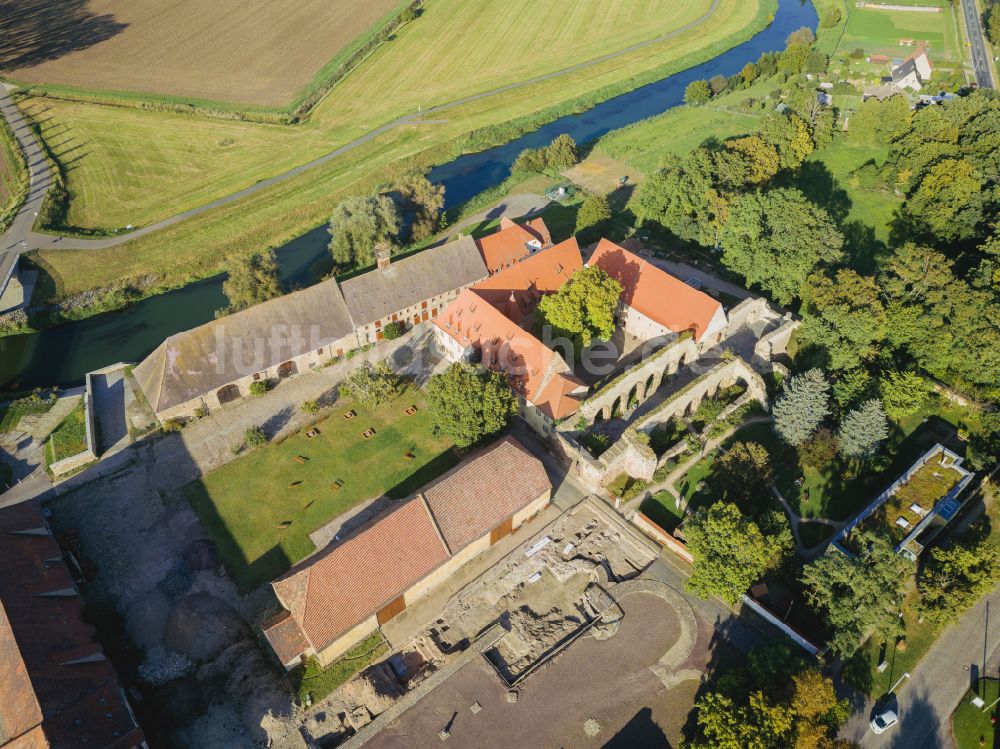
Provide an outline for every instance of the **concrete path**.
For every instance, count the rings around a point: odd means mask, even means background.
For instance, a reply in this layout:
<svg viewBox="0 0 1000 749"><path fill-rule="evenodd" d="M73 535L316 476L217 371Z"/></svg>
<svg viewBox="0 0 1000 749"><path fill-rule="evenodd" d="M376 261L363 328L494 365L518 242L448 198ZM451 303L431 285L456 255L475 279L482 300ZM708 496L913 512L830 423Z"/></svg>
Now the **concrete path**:
<svg viewBox="0 0 1000 749"><path fill-rule="evenodd" d="M91 379L97 443L96 448L99 457L121 449L131 443L125 410L126 396L125 378L123 368L108 372L93 375Z"/></svg>
<svg viewBox="0 0 1000 749"><path fill-rule="evenodd" d="M955 746L950 725L950 716L970 686L974 674L996 676L1000 665L1000 590L996 590L971 609L962 620L945 631L897 691L900 722L898 726L877 737L869 728L874 702L869 699L841 730L841 737L860 743L863 749L945 749Z"/></svg>
<svg viewBox="0 0 1000 749"><path fill-rule="evenodd" d="M981 22L981 18L976 0L961 0L961 9L964 19L971 52L975 77L980 88L994 88L995 86L989 59L989 52Z"/></svg>
<svg viewBox="0 0 1000 749"><path fill-rule="evenodd" d="M702 24L717 11L720 0L713 0L712 4L701 17L673 31L598 57L546 74L533 77L526 80L505 85L399 117L317 158L236 192L117 237L93 240L58 237L32 232L30 224L17 238L27 240L28 249L101 249L117 245L154 232L200 214L235 202L322 165L361 146L386 132L405 125L441 123L445 120L427 118L429 116L501 94L572 74L683 35Z"/></svg>

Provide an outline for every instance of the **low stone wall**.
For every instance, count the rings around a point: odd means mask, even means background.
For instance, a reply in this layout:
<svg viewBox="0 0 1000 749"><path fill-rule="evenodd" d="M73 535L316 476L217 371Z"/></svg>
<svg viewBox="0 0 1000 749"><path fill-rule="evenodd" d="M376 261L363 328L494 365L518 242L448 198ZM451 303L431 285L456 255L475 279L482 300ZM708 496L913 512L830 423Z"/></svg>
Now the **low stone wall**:
<svg viewBox="0 0 1000 749"><path fill-rule="evenodd" d="M692 565L694 561L693 556L687 548L685 544L668 533L640 512L636 511L632 518L632 522L639 530L662 546L669 548L679 557Z"/></svg>

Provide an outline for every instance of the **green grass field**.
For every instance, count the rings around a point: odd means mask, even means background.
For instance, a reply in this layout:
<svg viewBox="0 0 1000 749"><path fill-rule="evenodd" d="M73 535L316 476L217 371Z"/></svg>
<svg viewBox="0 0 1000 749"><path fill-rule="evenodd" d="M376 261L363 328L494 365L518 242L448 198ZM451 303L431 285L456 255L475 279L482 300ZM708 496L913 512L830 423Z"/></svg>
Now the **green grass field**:
<svg viewBox="0 0 1000 749"><path fill-rule="evenodd" d="M673 531L684 518L684 512L676 507L676 503L672 494L665 489L643 500L639 509L648 518L669 533Z"/></svg>
<svg viewBox="0 0 1000 749"><path fill-rule="evenodd" d="M978 749L983 746L988 747L995 747L995 726L991 721L991 716L997 716L999 709L995 706L989 710L975 707L971 702L972 696L976 694L983 699L988 706L1000 697L1000 680L993 678L981 678L977 690L968 692L963 698L951 717L953 732L958 749Z"/></svg>
<svg viewBox="0 0 1000 749"><path fill-rule="evenodd" d="M406 58L437 24L449 27L448 8L462 4L456 0L430 4L428 12L324 100L307 123L294 127L249 124L44 99L27 100L24 107L36 114L57 157L67 165L69 188L74 197L69 220L77 226L112 228L146 223L232 192L362 135L397 115L474 92L464 77L420 66L431 62ZM342 196L368 192L404 168L447 160L464 149L481 147L510 136L498 123L544 121L582 101L593 102L695 64L733 46L762 27L773 7L773 0L720 0L717 10L691 33L567 75L448 109L447 120L390 130L341 158L228 207L212 211L155 234L103 252L43 252L41 258L53 276L55 295L66 295L149 272L158 275L164 287L174 287L222 271L235 256L278 245L322 223ZM587 39L543 45L545 54L516 56L521 61L489 66L490 80L480 72L470 78L478 86L507 83L528 68L537 75L682 25L685 18L697 18L709 4L707 0L692 0L659 15L658 29L634 22L621 27L631 31L610 33L591 22ZM357 82L396 87L396 65L435 79L433 90L418 85L401 100L373 96ZM500 35L507 39L539 19L534 9ZM498 19L490 12L472 27L484 36L496 35L496 29L481 25ZM468 133L487 127L485 136L469 142ZM452 55L452 65L469 63ZM636 7L612 2L608 8ZM473 37L467 26L460 36ZM404 44L411 33L418 37Z"/></svg>
<svg viewBox="0 0 1000 749"><path fill-rule="evenodd" d="M0 118L0 232L6 229L12 220L27 191L29 179L27 170L12 131L6 121Z"/></svg>
<svg viewBox="0 0 1000 749"><path fill-rule="evenodd" d="M257 450L188 485L184 490L207 530L211 533L233 578L243 590L251 590L283 573L290 566L315 550L308 535L363 500L386 495L395 498L404 498L457 463L448 440L433 435L433 419L421 394L411 387L396 399L371 411L351 402L338 403L330 416L317 425L321 435L309 440L301 433ZM402 411L411 404L419 406L416 414L407 417ZM367 440L361 434L372 426L377 435ZM344 412L357 411L354 420L343 419ZM405 457L409 450L416 456L412 461Z"/></svg>
<svg viewBox="0 0 1000 749"><path fill-rule="evenodd" d="M86 450L86 414L82 397L77 405L48 438L46 453L50 465L63 459L76 455Z"/></svg>
<svg viewBox="0 0 1000 749"><path fill-rule="evenodd" d="M849 52L857 48L864 49L867 54L881 54L893 57L906 57L914 51L914 47L900 44L900 40L912 40L927 43L929 56L933 64L956 65L961 59L962 54L956 34L956 20L950 6L944 2L906 3L943 7L941 13L930 13L858 8L852 3L848 6L848 22L839 46L840 51Z"/></svg>

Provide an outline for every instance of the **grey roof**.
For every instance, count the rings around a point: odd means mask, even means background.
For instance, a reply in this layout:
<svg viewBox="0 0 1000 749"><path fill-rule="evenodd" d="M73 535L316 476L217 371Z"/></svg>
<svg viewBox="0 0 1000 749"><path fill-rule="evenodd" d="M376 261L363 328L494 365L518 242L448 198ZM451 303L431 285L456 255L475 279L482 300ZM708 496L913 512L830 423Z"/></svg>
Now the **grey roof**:
<svg viewBox="0 0 1000 749"><path fill-rule="evenodd" d="M900 65L892 70L892 81L897 84L910 75L914 73L919 81L920 77L913 59L907 59Z"/></svg>
<svg viewBox="0 0 1000 749"><path fill-rule="evenodd" d="M134 369L134 374L154 411L158 413L206 394L234 381L325 346L353 333L354 329L337 282L331 279L303 290L288 294L169 337Z"/></svg>
<svg viewBox="0 0 1000 749"><path fill-rule="evenodd" d="M429 298L486 278L488 271L476 243L471 237L466 236L447 244L425 250L400 260L393 261L388 268L373 270L340 283L351 317L356 327L367 325Z"/></svg>

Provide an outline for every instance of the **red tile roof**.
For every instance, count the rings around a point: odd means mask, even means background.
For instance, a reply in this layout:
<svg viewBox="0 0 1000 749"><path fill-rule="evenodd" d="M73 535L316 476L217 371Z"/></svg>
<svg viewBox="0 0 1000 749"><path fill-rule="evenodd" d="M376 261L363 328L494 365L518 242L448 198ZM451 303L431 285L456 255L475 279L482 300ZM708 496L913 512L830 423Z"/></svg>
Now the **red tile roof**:
<svg viewBox="0 0 1000 749"><path fill-rule="evenodd" d="M551 489L551 484L542 462L529 453L513 438L507 437L470 458L425 488L423 494L447 544L453 554L485 535L504 521Z"/></svg>
<svg viewBox="0 0 1000 749"><path fill-rule="evenodd" d="M271 584L285 611L263 626L264 632L282 663L289 664L311 646L318 653L421 580L452 556L535 500L551 485L540 461L530 455L515 439L507 438L471 457L426 488L429 498L419 493L351 536L324 549L300 563Z"/></svg>
<svg viewBox="0 0 1000 749"><path fill-rule="evenodd" d="M317 651L323 650L352 628L365 620L443 563L448 557L448 553L422 500L419 496L407 501L354 535L327 548L296 566L272 583L278 598L300 625L305 635Z"/></svg>
<svg viewBox="0 0 1000 749"><path fill-rule="evenodd" d="M510 302L512 293L521 318L532 313L543 295L557 291L583 264L578 243L574 236L566 241L537 253L473 285L478 295L511 317Z"/></svg>
<svg viewBox="0 0 1000 749"><path fill-rule="evenodd" d="M521 226L504 216L501 220L499 230L478 240L477 244L484 261L491 274L511 265L550 244L552 238L541 217L532 220Z"/></svg>
<svg viewBox="0 0 1000 749"><path fill-rule="evenodd" d="M0 746L80 748L131 749L143 741L143 735L131 716L114 669L104 656L92 627L83 621L83 605L59 548L47 527L36 502L26 502L0 510Z"/></svg>
<svg viewBox="0 0 1000 749"><path fill-rule="evenodd" d="M568 393L585 387L574 375L564 360L532 334L520 328L516 323L480 297L478 289L465 289L434 321L434 325L453 339L463 348L470 346L481 353L483 365L506 373L513 389L551 418L558 419L574 412L580 404L576 399L566 397Z"/></svg>
<svg viewBox="0 0 1000 749"><path fill-rule="evenodd" d="M692 330L697 340L701 340L714 318L722 312L721 304L716 300L623 248L606 239L602 239L588 262L589 266L600 267L623 286L622 300L629 306L675 333Z"/></svg>

